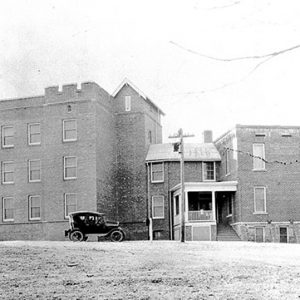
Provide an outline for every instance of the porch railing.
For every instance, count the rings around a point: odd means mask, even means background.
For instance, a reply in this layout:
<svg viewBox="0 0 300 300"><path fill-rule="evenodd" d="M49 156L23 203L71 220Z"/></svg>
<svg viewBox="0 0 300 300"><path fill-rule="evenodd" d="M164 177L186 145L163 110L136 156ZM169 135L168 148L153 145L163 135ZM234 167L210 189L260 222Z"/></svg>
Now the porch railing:
<svg viewBox="0 0 300 300"><path fill-rule="evenodd" d="M213 220L213 214L211 210L202 210L198 211L188 211L188 220L191 221L209 221Z"/></svg>

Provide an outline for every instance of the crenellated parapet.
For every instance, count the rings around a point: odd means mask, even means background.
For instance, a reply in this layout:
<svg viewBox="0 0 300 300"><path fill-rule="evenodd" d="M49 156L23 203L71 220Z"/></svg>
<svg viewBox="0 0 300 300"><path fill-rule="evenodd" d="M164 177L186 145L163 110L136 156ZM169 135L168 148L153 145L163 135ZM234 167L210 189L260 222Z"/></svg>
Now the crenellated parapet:
<svg viewBox="0 0 300 300"><path fill-rule="evenodd" d="M85 100L97 98L97 97L103 90L99 85L94 82L85 82L80 84L80 89L77 84L69 84L63 85L61 90L59 90L59 86L53 86L45 88L45 103L54 103L68 101Z"/></svg>

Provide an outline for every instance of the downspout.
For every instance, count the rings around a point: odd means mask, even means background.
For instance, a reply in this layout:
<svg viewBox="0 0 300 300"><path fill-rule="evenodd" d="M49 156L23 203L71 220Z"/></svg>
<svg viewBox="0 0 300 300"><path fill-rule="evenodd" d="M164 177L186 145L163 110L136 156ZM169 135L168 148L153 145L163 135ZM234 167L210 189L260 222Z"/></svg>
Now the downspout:
<svg viewBox="0 0 300 300"><path fill-rule="evenodd" d="M150 167L148 162L147 165L147 188L148 196L147 194L148 202L148 210L147 215L149 222L149 240L152 241L153 239L153 229L151 213L151 203L150 186Z"/></svg>
<svg viewBox="0 0 300 300"><path fill-rule="evenodd" d="M168 166L168 186L169 202L169 216L170 220L169 224L170 228L170 240L173 240L173 210L173 205L172 192L170 192L170 172L169 163Z"/></svg>

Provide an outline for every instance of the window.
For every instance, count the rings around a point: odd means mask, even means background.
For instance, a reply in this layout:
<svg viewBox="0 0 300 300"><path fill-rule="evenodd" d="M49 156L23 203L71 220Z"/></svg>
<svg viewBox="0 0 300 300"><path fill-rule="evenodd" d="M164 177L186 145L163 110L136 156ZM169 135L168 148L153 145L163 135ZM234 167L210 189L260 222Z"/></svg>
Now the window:
<svg viewBox="0 0 300 300"><path fill-rule="evenodd" d="M67 120L63 120L63 141L65 142L72 141L76 141L77 139L77 120L73 119L69 119Z"/></svg>
<svg viewBox="0 0 300 300"><path fill-rule="evenodd" d="M14 162L10 161L6 162L2 162L2 183L5 184L10 184L14 183Z"/></svg>
<svg viewBox="0 0 300 300"><path fill-rule="evenodd" d="M64 157L64 179L76 179L77 177L77 157L71 156L67 156L69 157Z"/></svg>
<svg viewBox="0 0 300 300"><path fill-rule="evenodd" d="M12 126L3 126L2 129L2 147L5 148L9 148L14 146L14 127Z"/></svg>
<svg viewBox="0 0 300 300"><path fill-rule="evenodd" d="M125 96L125 111L131 111L131 96Z"/></svg>
<svg viewBox="0 0 300 300"><path fill-rule="evenodd" d="M175 197L175 215L179 215L180 211L179 204L180 206L179 199L179 195L178 195L176 196Z"/></svg>
<svg viewBox="0 0 300 300"><path fill-rule="evenodd" d="M37 196L29 196L29 219L32 220L40 220L41 216L41 200L40 196L36 195Z"/></svg>
<svg viewBox="0 0 300 300"><path fill-rule="evenodd" d="M288 234L287 227L281 227L279 228L280 234L280 243L287 243L288 241Z"/></svg>
<svg viewBox="0 0 300 300"><path fill-rule="evenodd" d="M162 196L153 196L152 199L152 216L154 219L163 218L164 218L164 197Z"/></svg>
<svg viewBox="0 0 300 300"><path fill-rule="evenodd" d="M29 182L37 182L41 181L41 161L39 160L29 160L28 164L29 170Z"/></svg>
<svg viewBox="0 0 300 300"><path fill-rule="evenodd" d="M28 144L31 145L40 145L41 143L41 132L40 123L31 123L33 124L28 124Z"/></svg>
<svg viewBox="0 0 300 300"><path fill-rule="evenodd" d="M264 144L253 144L253 169L256 170L264 170L265 168L265 160L264 162L265 156L265 149Z"/></svg>
<svg viewBox="0 0 300 300"><path fill-rule="evenodd" d="M164 180L164 164L162 163L152 163L151 166L151 182L155 183L158 182L163 182Z"/></svg>
<svg viewBox="0 0 300 300"><path fill-rule="evenodd" d="M66 193L65 196L65 217L68 217L69 213L74 212L77 210L77 198L75 193Z"/></svg>
<svg viewBox="0 0 300 300"><path fill-rule="evenodd" d="M206 181L215 181L215 163L213 162L204 162L203 165L203 180Z"/></svg>
<svg viewBox="0 0 300 300"><path fill-rule="evenodd" d="M11 197L7 197L3 198L3 221L14 221L14 199Z"/></svg>
<svg viewBox="0 0 300 300"><path fill-rule="evenodd" d="M258 242L264 242L264 228L262 227L256 227L255 230L255 241Z"/></svg>
<svg viewBox="0 0 300 300"><path fill-rule="evenodd" d="M230 153L228 149L227 149L225 153L226 156L225 161L225 171L226 175L229 175L230 173Z"/></svg>
<svg viewBox="0 0 300 300"><path fill-rule="evenodd" d="M254 190L254 213L266 213L266 188L264 187L255 187Z"/></svg>

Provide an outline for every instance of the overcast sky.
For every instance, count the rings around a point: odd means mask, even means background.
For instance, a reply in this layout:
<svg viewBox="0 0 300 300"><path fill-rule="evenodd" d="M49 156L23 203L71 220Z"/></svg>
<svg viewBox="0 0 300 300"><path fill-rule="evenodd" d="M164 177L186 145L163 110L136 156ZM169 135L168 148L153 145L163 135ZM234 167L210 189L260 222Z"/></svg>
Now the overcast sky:
<svg viewBox="0 0 300 300"><path fill-rule="evenodd" d="M13 1L1 1L0 21L0 99L43 94L46 86L95 81L111 94L124 77L128 78L151 98L166 114L163 120L164 141L181 127L186 132L196 134L194 141L201 141L201 132L206 129L212 129L216 138L236 124L271 125L300 125L300 47L276 56L230 60L234 58L260 56L300 45L300 1L285 0L204 0L114 1Z"/></svg>

